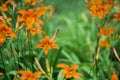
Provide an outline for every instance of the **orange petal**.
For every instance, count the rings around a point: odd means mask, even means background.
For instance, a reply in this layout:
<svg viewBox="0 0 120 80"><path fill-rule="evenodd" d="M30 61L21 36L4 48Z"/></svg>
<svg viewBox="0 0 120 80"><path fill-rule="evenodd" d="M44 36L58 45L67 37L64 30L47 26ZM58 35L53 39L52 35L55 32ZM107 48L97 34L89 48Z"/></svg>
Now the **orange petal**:
<svg viewBox="0 0 120 80"><path fill-rule="evenodd" d="M45 55L49 54L48 53L48 49L49 48L45 49L44 50Z"/></svg>
<svg viewBox="0 0 120 80"><path fill-rule="evenodd" d="M29 14L33 15L34 14L33 11L34 13L33 9L29 9L28 12Z"/></svg>
<svg viewBox="0 0 120 80"><path fill-rule="evenodd" d="M18 20L18 22L26 21L27 20L23 17L19 17Z"/></svg>
<svg viewBox="0 0 120 80"><path fill-rule="evenodd" d="M8 16L7 20L10 21L13 19L9 17Z"/></svg>
<svg viewBox="0 0 120 80"><path fill-rule="evenodd" d="M42 32L39 26L35 26L37 27L32 28L30 31L31 36L34 36L36 34L40 34Z"/></svg>
<svg viewBox="0 0 120 80"><path fill-rule="evenodd" d="M74 75L73 76L75 80L78 80L79 77L83 75L82 74L77 72L76 72L72 74Z"/></svg>
<svg viewBox="0 0 120 80"><path fill-rule="evenodd" d="M118 78L117 74L113 73L115 74L112 74L112 80L118 80Z"/></svg>
<svg viewBox="0 0 120 80"><path fill-rule="evenodd" d="M57 65L58 68L69 69L69 66L65 64L61 63Z"/></svg>
<svg viewBox="0 0 120 80"><path fill-rule="evenodd" d="M39 71L40 72L35 72L34 75L35 80L38 76L39 77L42 73L43 75L43 73Z"/></svg>
<svg viewBox="0 0 120 80"><path fill-rule="evenodd" d="M51 48L59 49L59 47L57 46L51 46Z"/></svg>
<svg viewBox="0 0 120 80"><path fill-rule="evenodd" d="M0 16L0 21L3 21L3 16Z"/></svg>
<svg viewBox="0 0 120 80"><path fill-rule="evenodd" d="M113 35L114 34L114 30L117 30L115 29L117 28L113 27L108 29L108 33L112 34Z"/></svg>
<svg viewBox="0 0 120 80"><path fill-rule="evenodd" d="M72 70L75 71L79 66L76 64L75 63L72 67Z"/></svg>
<svg viewBox="0 0 120 80"><path fill-rule="evenodd" d="M50 40L49 36L45 36L46 41L50 41Z"/></svg>
<svg viewBox="0 0 120 80"><path fill-rule="evenodd" d="M72 78L73 76L73 74L71 73L67 73L67 70L66 73L66 77L65 75L66 79Z"/></svg>
<svg viewBox="0 0 120 80"><path fill-rule="evenodd" d="M31 0L25 0L26 3L29 4L31 3Z"/></svg>
<svg viewBox="0 0 120 80"><path fill-rule="evenodd" d="M24 70L20 70L16 73L24 74Z"/></svg>
<svg viewBox="0 0 120 80"><path fill-rule="evenodd" d="M43 48L41 44L37 44L39 45L35 46L35 48Z"/></svg>
<svg viewBox="0 0 120 80"><path fill-rule="evenodd" d="M23 10L19 10L17 13L24 15L27 14L27 11Z"/></svg>
<svg viewBox="0 0 120 80"><path fill-rule="evenodd" d="M0 44L3 44L5 40L5 38L0 38Z"/></svg>
<svg viewBox="0 0 120 80"><path fill-rule="evenodd" d="M2 74L4 73L0 72L0 76L4 75Z"/></svg>
<svg viewBox="0 0 120 80"><path fill-rule="evenodd" d="M107 42L109 41L105 41L101 40L99 42L99 46L101 47L105 47L109 48L110 46L111 45Z"/></svg>
<svg viewBox="0 0 120 80"><path fill-rule="evenodd" d="M44 22L41 20L36 20L36 22L42 25L44 25Z"/></svg>

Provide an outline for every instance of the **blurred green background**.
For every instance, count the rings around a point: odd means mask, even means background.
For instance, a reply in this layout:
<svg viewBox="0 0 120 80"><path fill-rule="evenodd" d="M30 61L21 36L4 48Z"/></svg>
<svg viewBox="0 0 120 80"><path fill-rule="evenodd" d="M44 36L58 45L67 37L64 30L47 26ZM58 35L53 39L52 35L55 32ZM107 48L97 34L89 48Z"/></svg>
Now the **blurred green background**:
<svg viewBox="0 0 120 80"><path fill-rule="evenodd" d="M55 65L59 63L66 63L70 65L71 64L79 64L79 70L82 74L83 72L84 78L85 80L89 80L88 79L89 76L90 80L103 80L107 79L110 80L112 72L114 72L118 74L120 77L120 64L117 60L113 53L112 53L110 49L102 49L99 56L98 64L92 69L91 73L89 73L93 63L96 52L97 36L97 29L96 24L98 20L90 15L90 13L84 1L84 0L48 0L44 1L45 5L51 5L53 6L55 10L54 14L50 20L46 21L46 24L43 29L48 35L52 36L56 30L57 29L58 29L59 27L60 31L56 38L57 39L56 42L60 47L60 48L57 52L57 54L53 49L49 55L50 64L56 68ZM115 46L118 52L118 54L120 49L117 48L120 48L119 42L118 40L117 46Z"/></svg>

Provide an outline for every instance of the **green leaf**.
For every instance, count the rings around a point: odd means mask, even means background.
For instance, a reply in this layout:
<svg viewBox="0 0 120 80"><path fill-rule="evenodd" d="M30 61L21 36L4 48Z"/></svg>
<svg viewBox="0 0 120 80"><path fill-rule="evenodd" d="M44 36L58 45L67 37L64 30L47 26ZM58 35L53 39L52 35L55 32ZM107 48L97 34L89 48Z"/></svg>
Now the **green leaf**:
<svg viewBox="0 0 120 80"><path fill-rule="evenodd" d="M58 75L57 78L57 80L63 80L64 78L63 73L62 75L62 70L61 70Z"/></svg>

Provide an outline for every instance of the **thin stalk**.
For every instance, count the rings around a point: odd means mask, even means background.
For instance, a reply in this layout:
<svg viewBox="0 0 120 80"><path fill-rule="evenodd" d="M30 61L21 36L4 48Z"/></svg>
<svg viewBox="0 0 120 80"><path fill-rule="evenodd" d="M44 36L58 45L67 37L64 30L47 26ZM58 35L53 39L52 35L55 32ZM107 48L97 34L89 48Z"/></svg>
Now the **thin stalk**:
<svg viewBox="0 0 120 80"><path fill-rule="evenodd" d="M46 66L48 74L51 80L52 80L53 68L52 67L50 68L49 62L47 58L46 59Z"/></svg>
<svg viewBox="0 0 120 80"><path fill-rule="evenodd" d="M48 80L51 80L44 70L42 68L37 58L35 56L35 61L39 70L46 76L47 79L48 77Z"/></svg>
<svg viewBox="0 0 120 80"><path fill-rule="evenodd" d="M94 61L93 65L94 67L96 63L97 63L100 51L100 47L98 47L96 55Z"/></svg>
<svg viewBox="0 0 120 80"><path fill-rule="evenodd" d="M57 29L50 41L54 40L59 32L60 30L61 29Z"/></svg>
<svg viewBox="0 0 120 80"><path fill-rule="evenodd" d="M120 58L115 48L113 46L112 51L113 52L115 56L118 60L120 63Z"/></svg>
<svg viewBox="0 0 120 80"><path fill-rule="evenodd" d="M46 66L48 73L51 73L49 62L47 58L46 59Z"/></svg>
<svg viewBox="0 0 120 80"><path fill-rule="evenodd" d="M89 74L90 74L96 64L97 64L99 52L100 50L98 43L99 45L99 36L95 35L97 36L97 40L96 44L97 42L95 49L96 54L95 55L94 61L90 69ZM99 31L99 27L98 24L96 24L97 28L97 33ZM88 80L89 80L90 77L88 77ZM101 22L101 21L100 20L100 22Z"/></svg>
<svg viewBox="0 0 120 80"><path fill-rule="evenodd" d="M90 74L93 69L95 65L97 65L97 63L100 51L100 47L98 47L96 54L93 65L92 66L90 69L89 73L87 74ZM89 80L89 76L88 79ZM98 66L96 66L96 67L97 67Z"/></svg>

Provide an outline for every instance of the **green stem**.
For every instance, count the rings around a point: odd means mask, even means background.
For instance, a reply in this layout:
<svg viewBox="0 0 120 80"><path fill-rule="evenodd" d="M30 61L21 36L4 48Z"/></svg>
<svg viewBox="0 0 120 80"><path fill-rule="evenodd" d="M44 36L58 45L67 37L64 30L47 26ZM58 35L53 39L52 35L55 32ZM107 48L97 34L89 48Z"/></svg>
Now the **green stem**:
<svg viewBox="0 0 120 80"><path fill-rule="evenodd" d="M90 74L94 67L93 65L90 69L90 70L88 74ZM89 76L87 80L91 79L90 78Z"/></svg>
<svg viewBox="0 0 120 80"><path fill-rule="evenodd" d="M13 54L13 60L14 58L15 66L16 70L20 68L19 67L16 62L17 61L18 61L15 56L15 52L13 48L12 44L10 44Z"/></svg>
<svg viewBox="0 0 120 80"><path fill-rule="evenodd" d="M8 80L7 73L6 74L6 69L3 57L2 52L2 47L0 47L0 53L2 62L4 69L5 77L6 75L7 79Z"/></svg>
<svg viewBox="0 0 120 80"><path fill-rule="evenodd" d="M33 56L32 44L32 38L29 31L28 30L28 34L29 46L29 54L30 58L32 54ZM31 68L33 72L33 65L31 61L31 65L32 67Z"/></svg>
<svg viewBox="0 0 120 80"><path fill-rule="evenodd" d="M99 42L99 36L96 35L97 37L96 45L95 50L94 62L90 69L89 73L87 74L90 74L94 67L97 63L96 60L96 56L98 52ZM99 27L96 23L97 29L97 34L99 31ZM89 80L90 77L88 77L88 80ZM101 20L100 22L102 23Z"/></svg>

